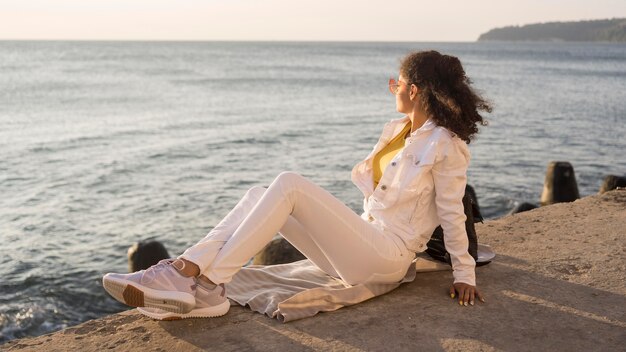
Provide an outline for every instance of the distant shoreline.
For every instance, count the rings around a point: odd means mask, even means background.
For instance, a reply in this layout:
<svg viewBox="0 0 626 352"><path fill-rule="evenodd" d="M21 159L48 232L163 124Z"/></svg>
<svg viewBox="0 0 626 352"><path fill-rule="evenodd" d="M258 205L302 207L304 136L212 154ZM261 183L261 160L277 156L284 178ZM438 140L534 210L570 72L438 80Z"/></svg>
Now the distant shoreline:
<svg viewBox="0 0 626 352"><path fill-rule="evenodd" d="M565 22L554 22L530 24L522 26L511 26L496 28L484 33L478 38L477 42L492 41L548 42L598 42L621 43L626 42L626 18L616 18L611 19Z"/></svg>

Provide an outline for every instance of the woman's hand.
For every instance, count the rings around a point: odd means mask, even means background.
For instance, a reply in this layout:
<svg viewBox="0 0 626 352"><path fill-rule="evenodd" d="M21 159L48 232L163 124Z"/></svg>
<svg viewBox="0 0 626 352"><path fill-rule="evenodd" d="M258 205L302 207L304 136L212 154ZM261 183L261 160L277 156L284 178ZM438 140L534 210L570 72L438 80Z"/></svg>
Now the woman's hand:
<svg viewBox="0 0 626 352"><path fill-rule="evenodd" d="M450 288L450 297L453 298L458 297L459 305L463 305L467 306L469 301L469 304L474 305L475 298L477 298L484 303L485 302L484 298L478 289L474 286L464 283L458 282L460 283L454 283Z"/></svg>

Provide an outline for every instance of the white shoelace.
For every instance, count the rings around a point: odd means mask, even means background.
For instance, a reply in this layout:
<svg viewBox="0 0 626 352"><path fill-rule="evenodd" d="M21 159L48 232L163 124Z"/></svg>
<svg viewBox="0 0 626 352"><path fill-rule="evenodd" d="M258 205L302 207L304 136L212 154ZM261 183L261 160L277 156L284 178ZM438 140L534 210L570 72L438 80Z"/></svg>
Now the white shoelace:
<svg viewBox="0 0 626 352"><path fill-rule="evenodd" d="M160 261L157 264L152 266L145 271L142 276L142 280L143 282L145 277L146 279L145 283L149 283L153 282L159 272L164 270L168 268L171 264L174 261L171 259L164 259Z"/></svg>

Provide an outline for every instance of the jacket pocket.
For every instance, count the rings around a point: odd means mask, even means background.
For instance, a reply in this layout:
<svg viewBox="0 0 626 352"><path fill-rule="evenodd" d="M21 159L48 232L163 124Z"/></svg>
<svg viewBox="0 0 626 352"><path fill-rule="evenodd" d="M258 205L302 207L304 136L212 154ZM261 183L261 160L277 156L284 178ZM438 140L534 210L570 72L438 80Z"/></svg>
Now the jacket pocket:
<svg viewBox="0 0 626 352"><path fill-rule="evenodd" d="M425 158L418 155L412 155L407 155L406 166L407 169L405 174L406 180L404 190L411 193L421 192L432 183L431 179L428 175L434 163L434 158L426 156Z"/></svg>
<svg viewBox="0 0 626 352"><path fill-rule="evenodd" d="M434 164L435 160L435 156L434 153L423 153L422 155L414 154L407 154L412 160L412 165L416 167L421 167Z"/></svg>
<svg viewBox="0 0 626 352"><path fill-rule="evenodd" d="M410 225L412 224L416 213L420 204L420 201L419 196L413 203L412 210L410 214L409 219L408 221Z"/></svg>

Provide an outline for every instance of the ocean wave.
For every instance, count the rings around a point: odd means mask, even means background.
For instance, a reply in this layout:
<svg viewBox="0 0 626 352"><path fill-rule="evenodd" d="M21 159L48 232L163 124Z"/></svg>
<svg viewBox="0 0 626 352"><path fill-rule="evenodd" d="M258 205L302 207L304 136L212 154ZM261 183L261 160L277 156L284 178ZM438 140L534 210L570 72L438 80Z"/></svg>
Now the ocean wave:
<svg viewBox="0 0 626 352"><path fill-rule="evenodd" d="M46 333L90 319L127 309L108 296L99 283L105 271L126 272L126 249L138 239L157 238L166 244L170 253L180 253L218 223L252 185L267 185L283 170L293 170L306 175L358 211L362 205L360 192L349 182L352 165L370 152L386 122L399 116L386 86L388 74L396 74L397 58L416 47L416 43L123 43L26 42L6 44L16 52L2 69L0 92L11 92L3 107L1 136L4 142L0 158L0 210L0 245L3 253L0 268L0 341ZM626 46L586 44L431 43L427 46L459 55L478 87L498 105L471 148L470 183L475 187L484 215L488 218L504 215L518 201L539 200L546 163L556 157L573 161L581 195L595 193L604 174L623 173L626 163L618 157L623 149L625 105L621 88ZM594 91L593 97L578 88L582 76Z"/></svg>

